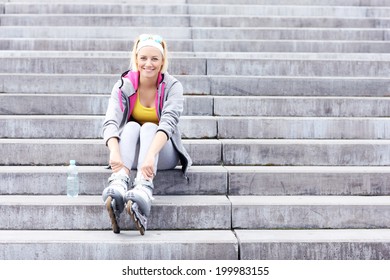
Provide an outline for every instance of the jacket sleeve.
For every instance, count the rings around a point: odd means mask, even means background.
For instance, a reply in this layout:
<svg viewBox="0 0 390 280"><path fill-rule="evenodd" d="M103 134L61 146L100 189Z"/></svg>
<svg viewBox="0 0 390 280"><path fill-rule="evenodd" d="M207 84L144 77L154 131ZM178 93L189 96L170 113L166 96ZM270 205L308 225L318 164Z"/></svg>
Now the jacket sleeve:
<svg viewBox="0 0 390 280"><path fill-rule="evenodd" d="M114 86L112 90L103 124L102 130L104 141L107 146L108 139L115 137L120 139L120 129L123 125L126 120L125 118L127 105L127 101L125 97L121 92L119 88L121 81L119 80Z"/></svg>
<svg viewBox="0 0 390 280"><path fill-rule="evenodd" d="M176 80L172 86L168 90L165 94L166 99L164 103L159 124L157 131L163 131L167 136L169 140L172 136L172 135L177 128L178 122L183 110L184 103L183 90L182 84Z"/></svg>

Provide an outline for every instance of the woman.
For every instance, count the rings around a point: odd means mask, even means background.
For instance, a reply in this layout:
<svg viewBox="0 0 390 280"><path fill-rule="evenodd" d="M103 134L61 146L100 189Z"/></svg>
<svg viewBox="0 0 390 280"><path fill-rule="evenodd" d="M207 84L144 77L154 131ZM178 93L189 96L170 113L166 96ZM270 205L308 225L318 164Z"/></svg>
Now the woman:
<svg viewBox="0 0 390 280"><path fill-rule="evenodd" d="M183 110L183 88L180 82L166 72L168 66L167 49L166 42L158 35L143 34L138 37L134 44L132 55L132 70L124 73L114 87L112 91L103 127L103 134L104 140L110 151L109 163L113 172L108 180L109 186L104 189L102 196L110 217L114 233L119 233L118 219L121 212L126 208L126 212L130 215L142 236L147 228L147 218L150 212L153 191L154 187L153 180L158 170L174 169L180 160L182 166L182 170L185 175L192 162L181 141L181 134L178 127L179 118ZM137 173L131 190L127 191L129 183L129 177L131 169L136 169Z"/></svg>

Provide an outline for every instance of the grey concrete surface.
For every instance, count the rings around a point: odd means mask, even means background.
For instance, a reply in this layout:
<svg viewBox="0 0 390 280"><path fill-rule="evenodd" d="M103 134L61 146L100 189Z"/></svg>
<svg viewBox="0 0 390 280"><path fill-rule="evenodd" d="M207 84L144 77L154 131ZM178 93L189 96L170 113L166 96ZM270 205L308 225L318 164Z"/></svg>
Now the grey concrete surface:
<svg viewBox="0 0 390 280"><path fill-rule="evenodd" d="M144 236L140 236L138 231L123 231L118 235L113 234L112 231L42 231L9 230L0 232L0 259L7 260L100 260L121 260L126 259L143 260L209 260L238 259L238 244L234 234L230 231L219 230L191 231L148 231Z"/></svg>
<svg viewBox="0 0 390 280"><path fill-rule="evenodd" d="M390 204L390 196L229 196L229 199L232 203L232 227L236 229L338 229L389 228Z"/></svg>
<svg viewBox="0 0 390 280"><path fill-rule="evenodd" d="M30 230L94 230L111 229L111 224L101 196L79 196L75 198L70 198L66 196L12 196L0 196L0 211L3 217L0 223L0 228L7 230L21 229ZM225 230L231 228L231 204L226 196L195 196L197 195L185 196L154 196L151 213L148 219L148 228L151 230L171 230L180 229L195 230L206 229ZM128 213L123 212L120 218L120 225L122 229L133 229L135 228ZM18 215L18 219L14 218Z"/></svg>
<svg viewBox="0 0 390 280"><path fill-rule="evenodd" d="M240 253L243 260L386 260L390 259L389 250L390 243L388 229L362 229L358 230L236 230L235 232L239 240L240 248Z"/></svg>

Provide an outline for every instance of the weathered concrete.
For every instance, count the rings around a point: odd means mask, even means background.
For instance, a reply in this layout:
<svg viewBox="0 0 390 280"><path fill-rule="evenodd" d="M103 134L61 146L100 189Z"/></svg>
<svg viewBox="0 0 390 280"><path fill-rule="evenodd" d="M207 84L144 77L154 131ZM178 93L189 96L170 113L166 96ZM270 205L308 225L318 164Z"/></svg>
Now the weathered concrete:
<svg viewBox="0 0 390 280"><path fill-rule="evenodd" d="M77 94L23 94L19 93L11 94L0 94L0 115L91 115L104 115L107 109L109 97L109 91L106 95L97 95L91 94L87 95ZM185 96L185 101L184 105L183 116L209 116L213 115L213 97L209 96Z"/></svg>
<svg viewBox="0 0 390 280"><path fill-rule="evenodd" d="M390 120L383 118L340 118L342 117L327 118L275 117L225 117L218 118L218 138L221 139L311 139L390 139Z"/></svg>
<svg viewBox="0 0 390 280"><path fill-rule="evenodd" d="M336 195L390 195L390 167L386 166L379 167L373 166L301 166L254 166L250 167L246 166L226 166L229 176L229 195Z"/></svg>
<svg viewBox="0 0 390 280"><path fill-rule="evenodd" d="M0 228L7 230L21 229L28 230L38 230L42 229L47 230L92 230L111 229L111 224L101 196L80 196L76 198L69 198L65 196L15 196L0 196L0 211L2 218L0 222ZM231 204L226 196L182 196L154 196L151 213L148 219L148 229L152 230L197 229L231 229ZM129 215L122 213L120 221L121 228L126 229L134 229L134 226Z"/></svg>
<svg viewBox="0 0 390 280"><path fill-rule="evenodd" d="M2 166L0 172L0 195L62 195L66 194L66 166ZM154 180L155 189L154 195L226 195L227 191L228 175L226 169L220 166L192 166L187 174L188 181L184 178L180 166L174 170L158 171L157 175ZM112 171L102 166L78 166L80 185L80 195L101 195L104 188L108 185L107 180ZM133 181L136 172L134 170L130 176Z"/></svg>
<svg viewBox="0 0 390 280"><path fill-rule="evenodd" d="M361 229L359 230L236 230L235 233L239 241L241 259L246 260L390 260L390 241L389 237L390 231L387 229Z"/></svg>
<svg viewBox="0 0 390 280"><path fill-rule="evenodd" d="M227 96L316 96L355 96L383 97L389 95L390 87L390 78L381 78L373 77L369 78L333 77L286 77L238 76L195 76L197 75L185 76L175 75L182 84L184 88L184 93L189 94L207 94ZM0 91L8 93L45 93L50 92L54 93L103 94L110 93L113 86L118 79L118 75L56 74L58 75L40 74L0 74Z"/></svg>
<svg viewBox="0 0 390 280"><path fill-rule="evenodd" d="M2 31L0 38L56 38L111 39L127 39L131 46L135 37L143 33L156 33L161 35L169 44L170 50L175 49L180 40L210 40L211 37L214 40L230 41L236 44L242 41L253 40L301 40L311 41L315 40L332 41L354 41L359 40L361 45L367 45L369 40L373 44L377 41L388 40L389 30L384 28L361 28L357 29L345 28L305 28L301 27L297 28L281 27L253 27L249 28L241 27L224 28L216 27L135 27L130 28L119 26L102 26L98 27L92 26L22 26L2 26ZM204 41L205 45L209 45L214 41L208 42Z"/></svg>
<svg viewBox="0 0 390 280"><path fill-rule="evenodd" d="M277 139L273 140L221 140L223 147L223 161L225 165L306 165L313 166L317 165L328 166L357 166L361 165L366 166L390 165L390 142L387 140L308 140L304 139L294 140L281 140Z"/></svg>
<svg viewBox="0 0 390 280"><path fill-rule="evenodd" d="M171 51L189 52L193 51L198 52L289 52L332 53L387 53L390 45L389 39L390 37L386 32L386 41L342 41L300 40L236 40L216 39L212 40L208 39L188 40L172 40L168 42ZM92 38L88 39L74 38L55 38L51 39L41 38L0 38L0 50L11 50L60 51L128 51L132 50L132 38L112 39L96 39Z"/></svg>
<svg viewBox="0 0 390 280"><path fill-rule="evenodd" d="M46 231L6 230L8 231L0 231L0 260L18 260L22 259L29 260L94 260L98 259L107 260L132 260L198 260L202 259L209 260L238 259L238 243L232 231L213 231L208 230L202 231L147 231L144 236L140 236L138 231L123 231L117 236L111 231Z"/></svg>
<svg viewBox="0 0 390 280"><path fill-rule="evenodd" d="M366 97L323 97L319 96L313 97L306 96L304 97L260 96L256 97L244 96L214 96L214 114L218 116L271 116L275 117L279 116L284 117L288 116L295 117L386 117L390 115L390 99L386 97L382 98Z"/></svg>
<svg viewBox="0 0 390 280"><path fill-rule="evenodd" d="M0 138L19 138L26 139L30 138L49 139L102 139L102 126L104 117L96 116L12 116L14 115L4 116L0 116ZM213 117L182 117L179 123L183 138L188 139L208 139L217 137L217 119Z"/></svg>
<svg viewBox="0 0 390 280"><path fill-rule="evenodd" d="M2 156L0 160L0 165L67 165L70 159L74 159L81 165L104 165L108 164L109 157L109 153L102 140L59 139L0 139L0 152ZM184 140L183 142L195 165L216 165L221 163L221 143L216 140Z"/></svg>
<svg viewBox="0 0 390 280"><path fill-rule="evenodd" d="M232 227L236 229L334 229L341 228L345 229L374 228L390 228L390 196L366 196L362 197L354 196L229 196L229 199L232 203Z"/></svg>

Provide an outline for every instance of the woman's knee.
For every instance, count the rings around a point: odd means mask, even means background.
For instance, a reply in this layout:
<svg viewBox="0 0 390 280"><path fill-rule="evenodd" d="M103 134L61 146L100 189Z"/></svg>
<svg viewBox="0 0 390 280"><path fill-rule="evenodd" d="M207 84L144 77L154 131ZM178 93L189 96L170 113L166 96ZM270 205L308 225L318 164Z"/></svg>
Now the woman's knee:
<svg viewBox="0 0 390 280"><path fill-rule="evenodd" d="M157 130L158 126L156 124L148 122L144 123L141 127L141 132L139 133L143 134L147 133L146 134L152 133L154 136L154 134Z"/></svg>
<svg viewBox="0 0 390 280"><path fill-rule="evenodd" d="M124 127L122 134L124 133L127 134L129 132L133 133L139 131L141 127L140 124L139 124L136 122L130 121L132 122L128 122ZM139 134L138 132L137 134Z"/></svg>

